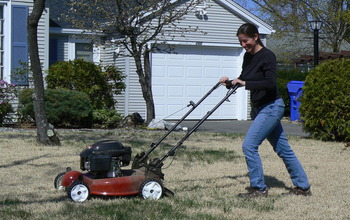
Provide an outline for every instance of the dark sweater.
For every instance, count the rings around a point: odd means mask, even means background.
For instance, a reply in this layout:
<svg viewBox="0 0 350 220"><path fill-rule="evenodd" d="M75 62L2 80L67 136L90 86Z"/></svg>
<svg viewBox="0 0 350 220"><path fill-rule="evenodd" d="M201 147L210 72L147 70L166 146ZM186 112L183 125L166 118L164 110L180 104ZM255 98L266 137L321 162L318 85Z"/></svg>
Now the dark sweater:
<svg viewBox="0 0 350 220"><path fill-rule="evenodd" d="M240 79L247 82L245 86L247 90L251 90L251 102L254 107L258 107L264 104L275 100L280 98L277 88L276 83L276 58L273 52L268 49L264 47L259 52L255 54L245 53L243 63L242 72L238 79Z"/></svg>

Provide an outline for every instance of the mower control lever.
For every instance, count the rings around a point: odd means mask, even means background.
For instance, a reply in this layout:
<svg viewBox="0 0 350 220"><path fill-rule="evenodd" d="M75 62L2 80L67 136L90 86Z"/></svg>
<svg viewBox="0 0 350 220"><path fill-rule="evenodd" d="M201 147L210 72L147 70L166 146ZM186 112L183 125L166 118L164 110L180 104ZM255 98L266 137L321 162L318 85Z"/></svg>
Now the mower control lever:
<svg viewBox="0 0 350 220"><path fill-rule="evenodd" d="M190 103L186 106L189 107L190 106L195 107L196 104L192 101L190 101Z"/></svg>

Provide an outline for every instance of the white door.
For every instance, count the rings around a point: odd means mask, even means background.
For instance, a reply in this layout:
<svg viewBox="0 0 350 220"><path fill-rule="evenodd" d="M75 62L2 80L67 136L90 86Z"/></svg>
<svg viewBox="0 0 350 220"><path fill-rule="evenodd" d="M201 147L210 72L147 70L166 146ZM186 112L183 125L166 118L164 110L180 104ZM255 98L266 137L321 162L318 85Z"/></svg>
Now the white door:
<svg viewBox="0 0 350 220"><path fill-rule="evenodd" d="M218 82L220 77L225 75L231 78L239 76L241 69L241 63L238 62L242 49L240 48L232 48L193 46L178 46L173 53L152 53L152 86L155 105L155 113L157 119L180 119L191 107L186 107L190 101L196 103ZM229 102L224 102L208 119L243 119L240 112L245 111L244 115L246 115L246 93L238 90L237 94L232 95ZM228 90L224 86L220 86L187 117L187 119L200 119L218 103L226 94ZM241 99L245 103L240 104Z"/></svg>

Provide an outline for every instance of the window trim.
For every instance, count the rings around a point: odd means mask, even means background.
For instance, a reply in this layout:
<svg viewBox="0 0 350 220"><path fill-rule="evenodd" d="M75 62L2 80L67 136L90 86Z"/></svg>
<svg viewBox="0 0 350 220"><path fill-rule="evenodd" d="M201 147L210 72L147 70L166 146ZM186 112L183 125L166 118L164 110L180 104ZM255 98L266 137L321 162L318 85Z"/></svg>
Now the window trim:
<svg viewBox="0 0 350 220"><path fill-rule="evenodd" d="M11 73L11 28L10 30L11 23L11 19L10 19L12 15L11 11L11 7L8 3L10 2L8 1L0 1L0 5L4 7L2 8L3 12L3 16L4 18L3 25L3 37L4 35L3 42L3 72L2 79L8 82L10 82Z"/></svg>
<svg viewBox="0 0 350 220"><path fill-rule="evenodd" d="M5 45L4 38L5 38L4 31L5 33L4 26L5 22L4 15L4 6L1 2L0 4L0 10L2 15L2 19L0 16L0 79L3 79L5 74L4 73L4 59Z"/></svg>
<svg viewBox="0 0 350 220"><path fill-rule="evenodd" d="M91 43L90 41L86 39L78 38L70 36L69 35L68 44L68 60L74 60L76 57L76 43ZM93 62L95 63L99 63L100 61L100 47L94 44L93 45Z"/></svg>

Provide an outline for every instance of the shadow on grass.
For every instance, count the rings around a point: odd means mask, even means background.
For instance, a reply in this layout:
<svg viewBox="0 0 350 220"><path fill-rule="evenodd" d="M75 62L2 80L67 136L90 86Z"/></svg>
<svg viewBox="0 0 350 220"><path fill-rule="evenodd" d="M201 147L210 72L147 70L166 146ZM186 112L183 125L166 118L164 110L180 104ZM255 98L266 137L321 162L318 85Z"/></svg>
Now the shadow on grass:
<svg viewBox="0 0 350 220"><path fill-rule="evenodd" d="M89 144L93 144L100 141L105 140L115 140L121 142L125 142L126 137L122 137L115 131L106 131L100 130L102 131L86 130L77 130L73 132L65 131L59 131L59 138L64 142L72 142L70 141L77 142L81 142Z"/></svg>
<svg viewBox="0 0 350 220"><path fill-rule="evenodd" d="M61 141L75 141L93 143L101 140L108 139L114 139L112 140L118 139L118 137L115 131L102 130L82 129L57 129L56 131ZM0 134L1 139L5 139L9 140L16 139L29 140L36 141L36 135L37 137L36 129L33 129L29 130L25 130L23 131L19 130L15 130L8 132L4 132L0 133Z"/></svg>
<svg viewBox="0 0 350 220"><path fill-rule="evenodd" d="M5 165L0 165L0 168L7 168L11 167L18 166L25 164L26 164L35 160L42 159L40 158L45 158L50 154L44 154L46 155L42 155L40 156L27 159L14 161L12 163Z"/></svg>
<svg viewBox="0 0 350 220"><path fill-rule="evenodd" d="M286 184L282 181L277 179L276 177L266 175L264 176L265 180L265 184L269 187L267 188L279 188L290 189L290 188L286 186ZM244 175L238 176L229 177L238 181L237 179L239 178L246 177L248 178L248 174ZM246 183L243 181L239 182L242 183Z"/></svg>
<svg viewBox="0 0 350 220"><path fill-rule="evenodd" d="M17 198L4 198L0 200L0 206L4 206L2 207L9 206L16 206L32 204L43 204L61 202L66 201L70 201L68 197L66 196L58 196L57 198L49 199L42 199L38 200L24 201ZM32 194L28 194L28 197L33 197L33 195Z"/></svg>
<svg viewBox="0 0 350 220"><path fill-rule="evenodd" d="M9 140L14 139L31 140L36 141L36 133L32 132L25 133L21 133L17 132L19 133L5 133L1 134L1 139L5 139Z"/></svg>
<svg viewBox="0 0 350 220"><path fill-rule="evenodd" d="M72 204L80 204L76 202L75 202L67 196L67 192L65 191L61 191L62 195L58 195L56 198L48 199L39 199L27 201L24 201L20 199L16 198L4 198L0 199L0 206L16 206L32 204L45 204L49 203L66 202L72 202ZM122 199L126 200L133 199L137 199L144 200L139 193L134 195L114 196L94 195L89 195L89 197L87 201L89 200L93 200L95 199L103 201L114 200ZM26 196L29 198L36 196L31 193L28 193Z"/></svg>
<svg viewBox="0 0 350 220"><path fill-rule="evenodd" d="M217 177L217 178L189 179L180 181L178 182L187 183L185 182L192 183L185 187L182 188L178 191L192 191L200 189L211 189L212 185L211 184L215 185L216 180L230 179L234 180L240 184L246 184L250 181L246 180L242 180L242 178L248 179L248 175L247 174L245 175L229 176ZM270 188L279 188L290 189L290 187L287 187L285 183L272 176L265 176L265 181L266 185ZM232 182L232 184L220 185L220 188L226 188L231 187L236 183ZM202 183L206 183L207 186L203 186L202 184L193 184L194 182L198 182L198 181Z"/></svg>
<svg viewBox="0 0 350 220"><path fill-rule="evenodd" d="M265 176L265 181L266 185L270 188L279 188L290 189L290 187L287 187L283 181L281 181L276 178L272 176Z"/></svg>

